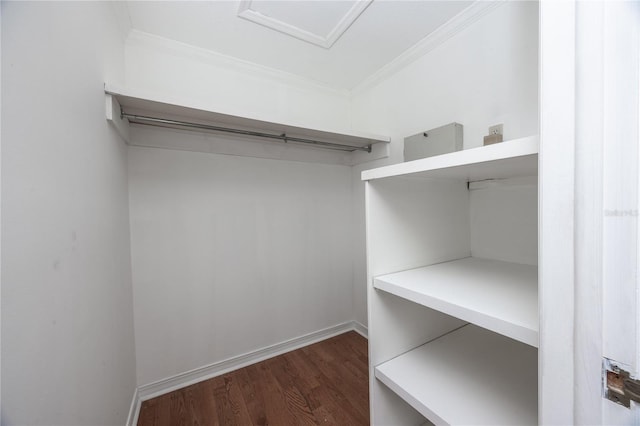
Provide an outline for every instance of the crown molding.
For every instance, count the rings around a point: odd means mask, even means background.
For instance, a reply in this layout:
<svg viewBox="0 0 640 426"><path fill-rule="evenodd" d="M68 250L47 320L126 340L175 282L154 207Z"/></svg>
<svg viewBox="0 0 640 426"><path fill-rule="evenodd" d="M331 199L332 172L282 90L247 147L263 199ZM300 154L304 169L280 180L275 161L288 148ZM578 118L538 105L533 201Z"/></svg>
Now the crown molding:
<svg viewBox="0 0 640 426"><path fill-rule="evenodd" d="M303 89L319 91L336 96L348 98L350 92L345 89L337 89L321 82L294 74L275 69L195 46L134 29L129 32L126 43L129 46L139 45L180 57L199 61L205 64L229 69L234 71L267 79L277 83L281 83Z"/></svg>
<svg viewBox="0 0 640 426"><path fill-rule="evenodd" d="M497 1L476 1L410 48L390 62L385 65L373 74L366 78L351 90L351 95L355 96L375 86L381 82L409 65L449 39L462 31L477 21L484 16L506 3L506 0L499 0Z"/></svg>
<svg viewBox="0 0 640 426"><path fill-rule="evenodd" d="M251 9L254 0L241 0L238 12L239 17L301 40L327 49L331 48L333 45L371 3L374 0L360 0L354 3L354 4L326 36L319 35L290 24L268 16Z"/></svg>

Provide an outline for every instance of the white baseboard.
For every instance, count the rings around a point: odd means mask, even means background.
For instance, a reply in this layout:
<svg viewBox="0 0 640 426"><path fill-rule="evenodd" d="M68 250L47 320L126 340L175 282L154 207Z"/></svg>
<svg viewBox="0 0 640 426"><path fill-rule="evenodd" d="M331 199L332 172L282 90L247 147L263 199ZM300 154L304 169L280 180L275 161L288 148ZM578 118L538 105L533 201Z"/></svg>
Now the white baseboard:
<svg viewBox="0 0 640 426"><path fill-rule="evenodd" d="M353 330L366 337L367 329L361 324L354 321L350 321L292 339L244 354L182 373L151 383L139 386L138 391L138 397L141 402L173 391L250 365L323 340Z"/></svg>
<svg viewBox="0 0 640 426"><path fill-rule="evenodd" d="M129 426L136 426L138 421L141 403L139 396L138 388L135 388L129 412L126 425Z"/></svg>
<svg viewBox="0 0 640 426"><path fill-rule="evenodd" d="M355 331L363 337L368 339L368 328L359 322L357 321L353 321L353 330Z"/></svg>

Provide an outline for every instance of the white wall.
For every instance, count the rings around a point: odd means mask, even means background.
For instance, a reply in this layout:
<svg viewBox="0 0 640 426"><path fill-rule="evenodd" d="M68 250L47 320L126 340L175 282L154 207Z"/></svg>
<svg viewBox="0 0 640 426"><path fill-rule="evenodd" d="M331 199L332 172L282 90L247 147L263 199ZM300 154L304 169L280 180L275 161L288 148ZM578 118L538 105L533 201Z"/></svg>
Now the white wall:
<svg viewBox="0 0 640 426"><path fill-rule="evenodd" d="M129 147L129 166L132 249L138 384L142 385L341 323L352 320L351 203L351 176L349 167L136 147ZM189 138L189 133L175 136Z"/></svg>
<svg viewBox="0 0 640 426"><path fill-rule="evenodd" d="M493 259L523 264L538 265L538 193L537 176L523 181L514 182L510 180L493 185L478 185L481 187L469 190L470 206L470 238L471 255L475 257Z"/></svg>
<svg viewBox="0 0 640 426"><path fill-rule="evenodd" d="M111 7L106 3L2 3L2 383L2 424L79 425L112 425L125 423L135 386L135 363L130 265L126 160L126 148L105 120L103 81L122 79L123 45Z"/></svg>
<svg viewBox="0 0 640 426"><path fill-rule="evenodd" d="M146 384L353 319L351 241L351 186L350 167L236 157L225 155L130 148L130 189L138 385ZM336 131L351 130L349 93L332 89L312 81L134 30L127 37L125 48L125 85L139 90L202 105L221 112L292 125ZM188 146L202 144L203 137L193 133L137 129L131 134L139 144L160 146L170 138L178 138ZM281 148L244 143L244 156L270 157L264 150ZM319 161L344 155L304 149L306 161ZM221 147L228 138L209 136L206 140ZM171 251L172 240L182 245L178 252ZM210 151L225 153L214 146Z"/></svg>
<svg viewBox="0 0 640 426"><path fill-rule="evenodd" d="M504 139L508 140L538 133L538 7L536 2L507 2L406 67L367 90L356 93L352 101L352 118L354 128L365 128L369 131L392 136L391 158L353 167L354 223L356 238L353 243L354 271L354 303L356 320L366 325L366 278L364 204L364 186L360 179L360 171L389 163L403 162L403 139L407 136L455 121L464 124L464 148L482 146L482 138L490 125L504 123Z"/></svg>
<svg viewBox="0 0 640 426"><path fill-rule="evenodd" d="M127 38L126 47L126 85L137 89L161 94L195 104L202 105L215 111L296 126L339 131L350 130L349 101L348 93L329 88L307 79L242 61L199 48L133 30Z"/></svg>

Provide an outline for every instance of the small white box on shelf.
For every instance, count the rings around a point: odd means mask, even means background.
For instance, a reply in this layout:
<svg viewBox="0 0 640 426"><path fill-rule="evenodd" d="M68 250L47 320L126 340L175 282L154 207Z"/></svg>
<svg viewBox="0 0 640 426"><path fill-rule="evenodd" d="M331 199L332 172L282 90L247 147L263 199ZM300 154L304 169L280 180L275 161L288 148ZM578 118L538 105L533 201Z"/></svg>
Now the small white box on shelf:
<svg viewBox="0 0 640 426"><path fill-rule="evenodd" d="M463 125L455 122L443 126L415 134L404 139L404 160L409 161L459 151L463 149Z"/></svg>

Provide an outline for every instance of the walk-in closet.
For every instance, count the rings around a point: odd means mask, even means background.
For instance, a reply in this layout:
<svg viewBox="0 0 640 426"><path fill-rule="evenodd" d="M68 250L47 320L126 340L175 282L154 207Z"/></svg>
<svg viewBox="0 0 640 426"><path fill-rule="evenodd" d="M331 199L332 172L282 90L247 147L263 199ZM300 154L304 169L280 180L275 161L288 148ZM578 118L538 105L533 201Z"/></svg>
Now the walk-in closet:
<svg viewBox="0 0 640 426"><path fill-rule="evenodd" d="M638 2L299 0L36 2L2 1L0 8L1 78L0 416L2 425L234 425L640 424L639 172L640 6Z"/></svg>

